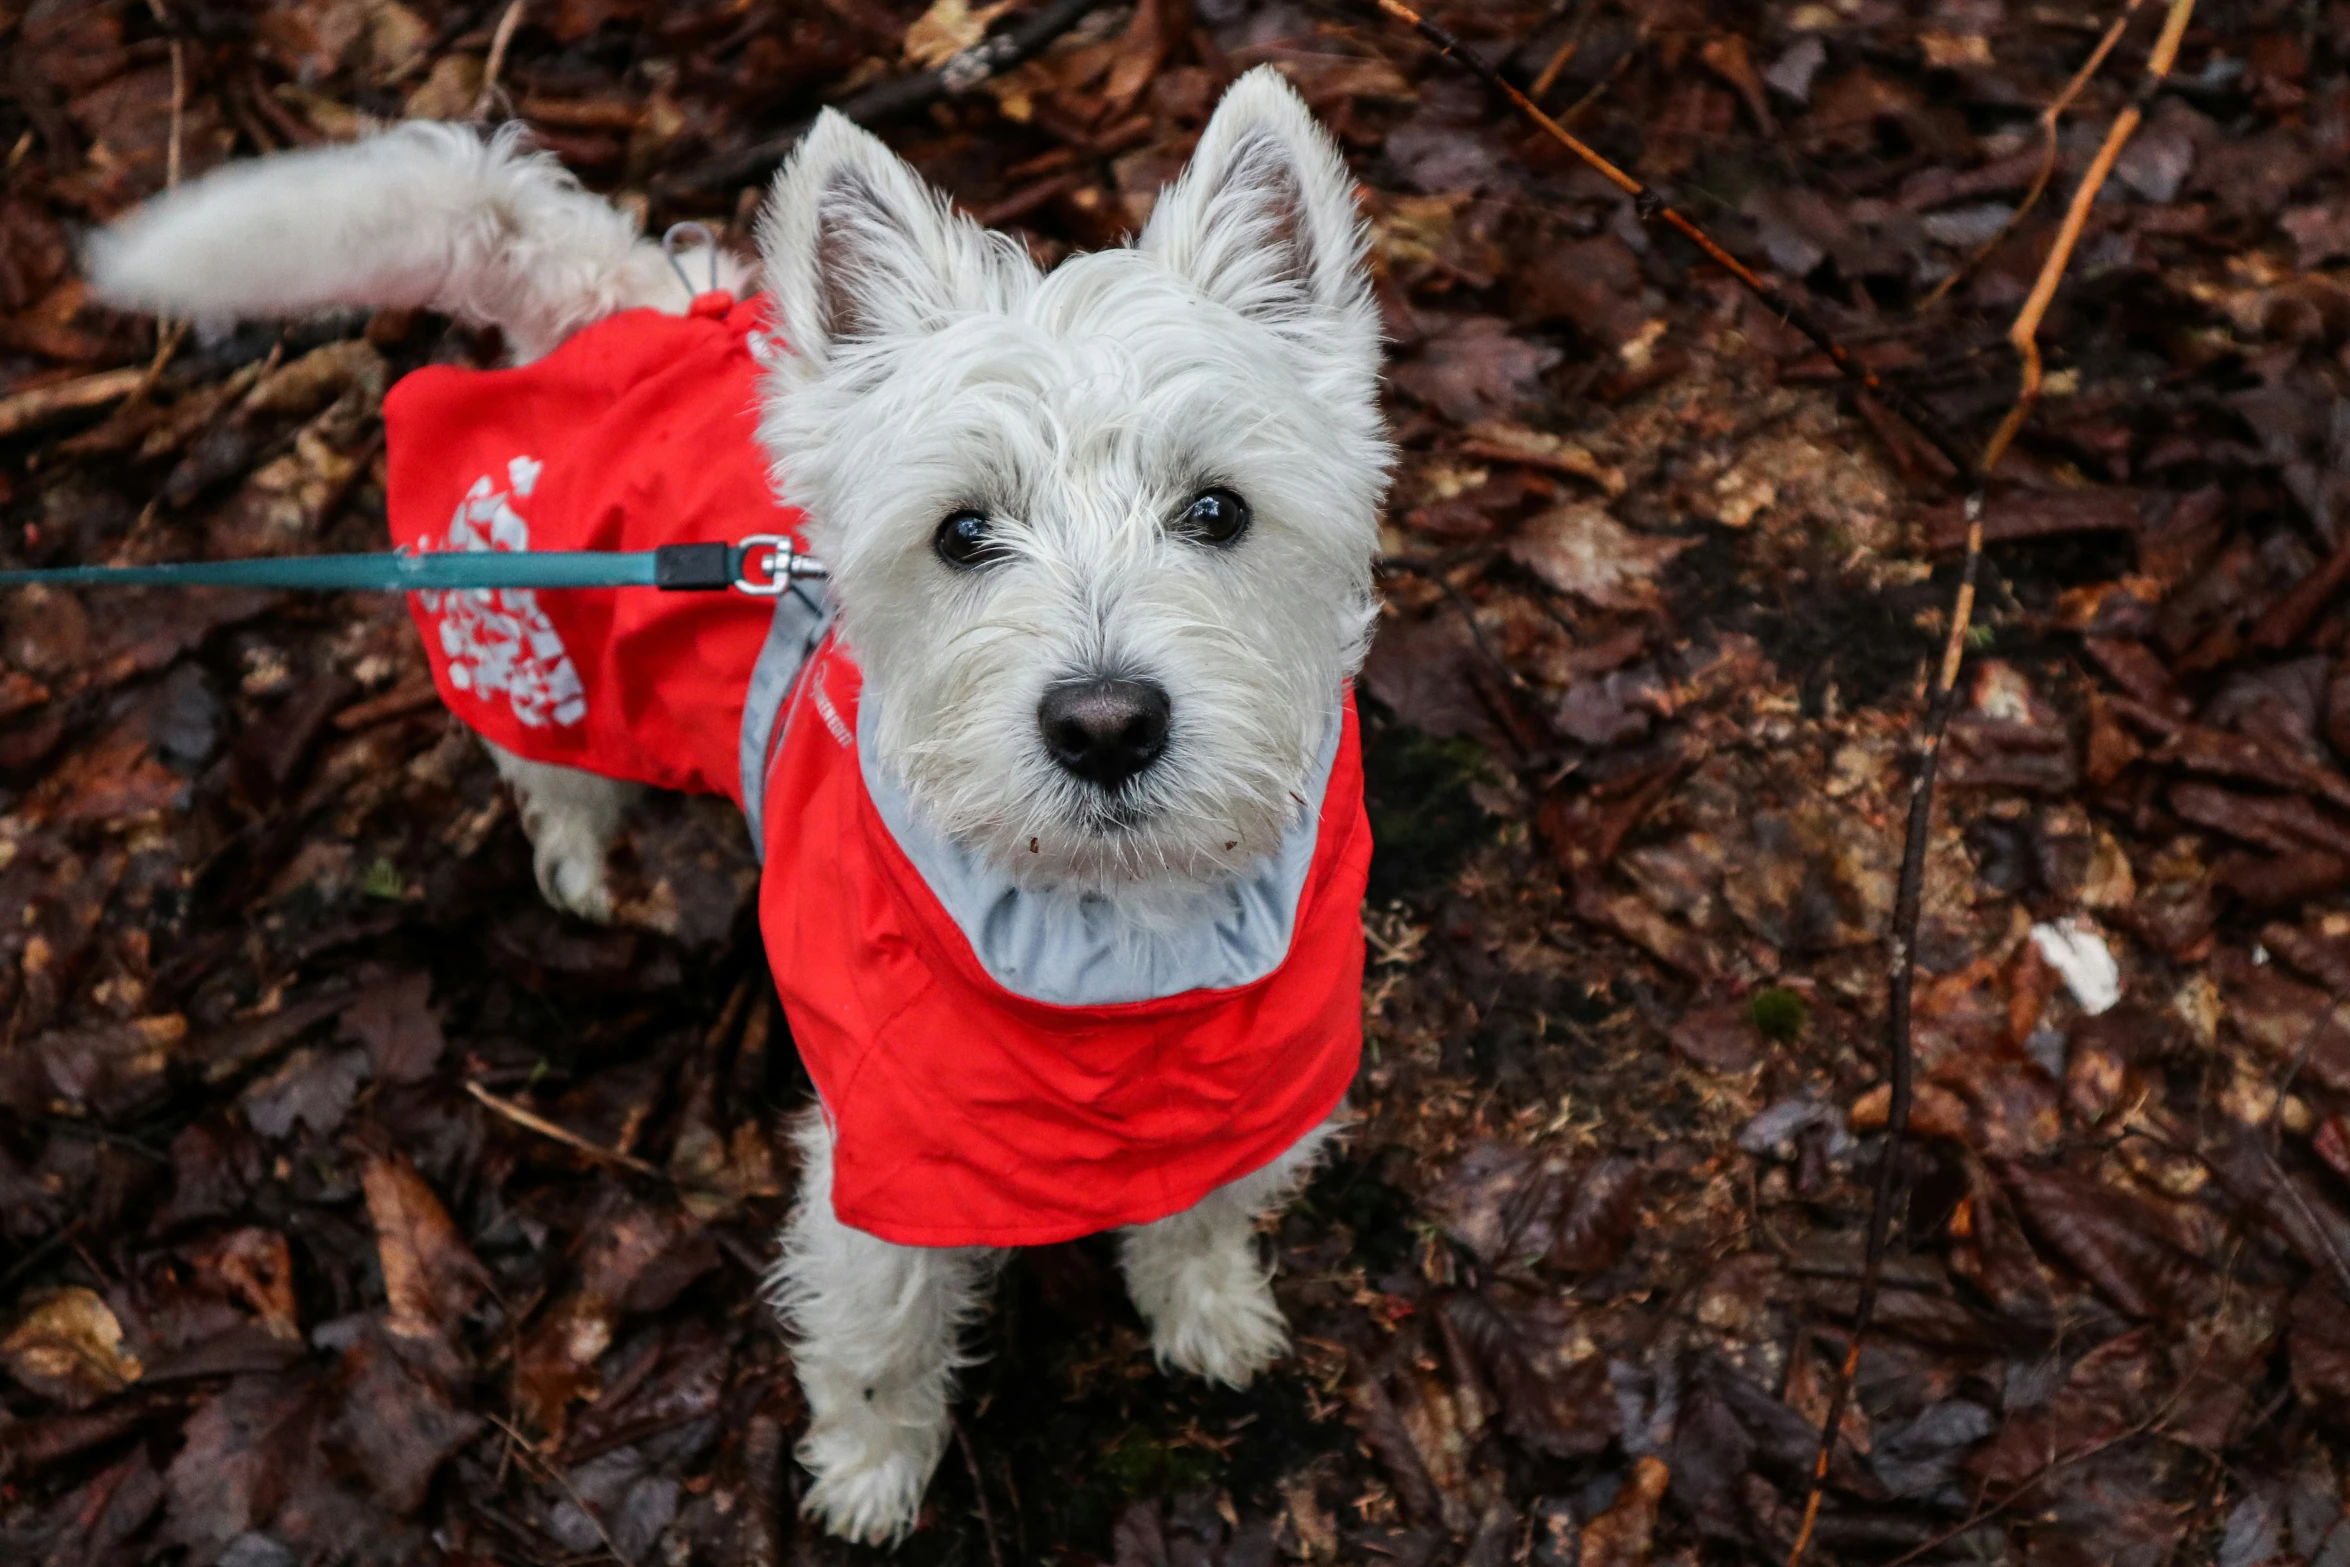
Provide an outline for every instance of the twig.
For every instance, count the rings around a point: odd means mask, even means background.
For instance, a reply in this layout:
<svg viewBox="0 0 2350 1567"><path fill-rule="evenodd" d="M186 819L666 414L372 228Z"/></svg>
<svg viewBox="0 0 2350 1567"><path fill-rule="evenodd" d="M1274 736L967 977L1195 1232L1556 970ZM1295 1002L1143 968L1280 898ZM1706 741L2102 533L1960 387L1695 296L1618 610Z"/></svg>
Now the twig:
<svg viewBox="0 0 2350 1567"><path fill-rule="evenodd" d="M1865 1334L1873 1315L1890 1235L1893 1189L1906 1144L1913 1088L1910 1021L1915 969L1915 933L1920 921L1926 853L1930 838L1934 785L1972 616L1982 540L1983 491L1978 487L1965 499L1966 547L1943 655L1930 692L1926 713L1911 745L1910 796L1895 906L1887 943L1888 1003L1885 1037L1889 1092L1885 1140L1876 1175L1862 1270L1846 1355L1825 1415L1801 1525L1787 1559L1789 1567L1800 1567L1814 1532L1837 1435L1850 1402Z"/></svg>
<svg viewBox="0 0 2350 1567"><path fill-rule="evenodd" d="M477 1082L468 1080L464 1085L471 1096L488 1108L517 1125L558 1142L590 1158L657 1179L667 1179L665 1172L643 1160L596 1144L490 1091Z"/></svg>
<svg viewBox="0 0 2350 1567"><path fill-rule="evenodd" d="M1530 85L1529 96L1538 101L1547 96L1566 66L1577 54L1591 16L1592 0L1556 0L1536 30L1549 25L1573 9L1574 14L1558 46Z"/></svg>
<svg viewBox="0 0 2350 1567"><path fill-rule="evenodd" d="M877 85L832 106L850 120L865 124L923 107L942 98L961 95L1036 55L1101 4L1104 0L1054 0L1034 15L958 54L937 69ZM813 121L802 121L773 137L672 174L659 175L650 183L655 196L670 197L741 183L762 177L789 153Z"/></svg>
<svg viewBox="0 0 2350 1567"><path fill-rule="evenodd" d="M2041 362L2036 336L2098 193L2151 96L2172 67L2196 0L2170 0L2170 9L2134 100L2120 114L2078 188L2038 279L2008 335L2022 360L2017 399L1986 446L1975 471L1975 487L1966 502L1966 546L1948 640L1918 749L1890 954L1892 959L1888 1020L1890 1098L1886 1147L1873 1198L1864 1276L1843 1374L1829 1404L1801 1527L1787 1559L1789 1567L1800 1567L1815 1528L1837 1430L1850 1397L1863 1335L1873 1310L1878 1276L1889 1230L1892 1169L1907 1132L1912 1068L1908 1022L1924 855L1931 817L1932 783L1951 709L1974 603L1975 581L1981 552L1983 487L2035 406L2041 390Z"/></svg>
<svg viewBox="0 0 2350 1567"><path fill-rule="evenodd" d="M1539 98L1547 94L1578 49L1579 40L1571 34L1560 43L1532 84L1531 96Z"/></svg>
<svg viewBox="0 0 2350 1567"><path fill-rule="evenodd" d="M1003 1567L1001 1552L981 1470L962 1422L950 1415L951 1425L973 1485L987 1546L991 1567Z"/></svg>
<svg viewBox="0 0 2350 1567"><path fill-rule="evenodd" d="M4 1271L0 1271L0 1300L6 1300L16 1283L52 1254L74 1242L87 1221L86 1216L78 1216L26 1250Z"/></svg>
<svg viewBox="0 0 2350 1567"><path fill-rule="evenodd" d="M1435 586L1462 618L1476 649L1495 669L1510 688L1523 692L1529 689L1528 683L1489 643L1469 601L1449 580L1444 568L1437 563L1410 557L1382 556L1376 564L1376 569L1417 576Z"/></svg>
<svg viewBox="0 0 2350 1567"><path fill-rule="evenodd" d="M147 8L157 27L169 33L169 54L171 70L171 91L166 153L166 190L173 190L180 183L183 164L184 123L187 93L184 41L173 28L163 0L147 0ZM156 321L158 349L148 385L140 390L144 394L178 345L173 324L167 316L159 315Z"/></svg>
<svg viewBox="0 0 2350 1567"><path fill-rule="evenodd" d="M630 1558L620 1550L601 1520L574 1485L560 1463L538 1452L534 1445L506 1420L494 1413L486 1417L504 1433L528 1466L538 1469L545 1477L555 1482L593 1527L609 1555L624 1567L635 1567Z"/></svg>
<svg viewBox="0 0 2350 1567"><path fill-rule="evenodd" d="M0 398L0 438L11 436L67 414L98 408L138 391L148 381L149 367L141 366L101 372L52 383Z"/></svg>
<svg viewBox="0 0 2350 1567"><path fill-rule="evenodd" d="M2040 113L2039 123L2043 138L2043 157L2027 192L2003 222L1997 232L1974 251L1921 301L1917 308L1921 314L1935 307L1953 288L1973 274L2033 209L2054 177L2059 157L2058 125L2065 111L2094 77L2145 0L2127 0L2122 12L2109 26L2080 69Z"/></svg>
<svg viewBox="0 0 2350 1567"><path fill-rule="evenodd" d="M1902 390L1884 382L1843 346L1817 317L1723 248L1700 226L1660 194L1580 140L1448 31L1399 0L1374 0L1380 10L1411 27L1442 54L1458 62L1507 99L1533 123L1632 199L1635 213L1644 223L1664 225L1681 235L1746 288L1763 305L1814 343L1838 368L1913 426L1960 474L1973 469L1972 455L1937 417Z"/></svg>
<svg viewBox="0 0 2350 1567"><path fill-rule="evenodd" d="M1981 467L1985 476L1995 471L2017 431L2035 407L2042 390L2042 362L2037 341L2039 328L2086 223L2087 215L2121 152L2143 117L2144 107L2170 73L2196 0L2171 0L2164 26L2149 58L2147 72L2131 102L2117 116L2076 191L2034 287L2011 329L2008 337L2021 360L2018 397L1988 445Z"/></svg>
<svg viewBox="0 0 2350 1567"><path fill-rule="evenodd" d="M504 64L524 9L525 0L510 0L494 32L485 65L482 83L472 109L471 118L478 121L487 119L494 104Z"/></svg>

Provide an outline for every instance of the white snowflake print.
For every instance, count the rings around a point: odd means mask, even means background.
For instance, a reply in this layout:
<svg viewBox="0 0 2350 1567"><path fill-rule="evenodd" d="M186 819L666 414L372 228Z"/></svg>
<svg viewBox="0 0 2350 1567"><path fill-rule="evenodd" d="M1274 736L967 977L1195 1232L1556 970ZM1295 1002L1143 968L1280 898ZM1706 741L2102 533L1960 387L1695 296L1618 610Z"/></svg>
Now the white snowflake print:
<svg viewBox="0 0 2350 1567"><path fill-rule="evenodd" d="M584 687L562 641L531 589L475 589L420 594L426 609L438 617L438 635L452 684L488 700L503 692L519 722L530 728L579 724L586 712ZM476 480L455 511L445 541L425 548L523 551L529 548L529 527L512 502L529 497L544 465L525 455L507 464L507 488L501 490L488 474Z"/></svg>

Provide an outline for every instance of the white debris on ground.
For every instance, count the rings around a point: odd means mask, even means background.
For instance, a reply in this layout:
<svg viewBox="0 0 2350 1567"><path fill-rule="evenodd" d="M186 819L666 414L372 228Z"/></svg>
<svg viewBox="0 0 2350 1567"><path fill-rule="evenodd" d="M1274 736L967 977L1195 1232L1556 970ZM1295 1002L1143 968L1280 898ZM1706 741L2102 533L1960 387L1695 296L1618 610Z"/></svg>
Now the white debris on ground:
<svg viewBox="0 0 2350 1567"><path fill-rule="evenodd" d="M2080 916L2068 916L2058 922L2034 924L2030 934L2039 951L2059 973L2084 1012L2093 1017L2110 1009L2121 997L2120 969L2105 939L2094 923Z"/></svg>

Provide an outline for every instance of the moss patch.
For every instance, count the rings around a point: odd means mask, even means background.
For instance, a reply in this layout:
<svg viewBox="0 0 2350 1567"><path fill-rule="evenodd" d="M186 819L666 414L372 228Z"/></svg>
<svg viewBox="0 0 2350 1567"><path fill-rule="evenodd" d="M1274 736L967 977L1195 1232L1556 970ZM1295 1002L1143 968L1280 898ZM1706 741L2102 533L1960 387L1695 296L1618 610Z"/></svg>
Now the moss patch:
<svg viewBox="0 0 2350 1567"><path fill-rule="evenodd" d="M1490 774L1492 763L1482 748L1467 740L1439 738L1390 717L1381 722L1366 712L1364 735L1365 794L1374 843L1367 897L1375 904L1420 896L1447 883L1469 853L1492 838L1493 823L1471 793L1471 785Z"/></svg>
<svg viewBox="0 0 2350 1567"><path fill-rule="evenodd" d="M1791 1044L1802 1034L1808 1019L1808 1006L1799 993L1784 987L1773 987L1758 992L1752 999L1748 1008L1750 1020L1763 1035L1780 1044Z"/></svg>

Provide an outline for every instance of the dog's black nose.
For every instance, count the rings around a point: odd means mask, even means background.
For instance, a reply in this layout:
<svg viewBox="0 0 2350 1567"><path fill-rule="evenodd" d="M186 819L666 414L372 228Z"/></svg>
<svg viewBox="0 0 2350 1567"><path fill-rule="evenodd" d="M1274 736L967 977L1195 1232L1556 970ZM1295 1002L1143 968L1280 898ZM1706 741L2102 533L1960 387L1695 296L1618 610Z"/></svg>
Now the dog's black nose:
<svg viewBox="0 0 2350 1567"><path fill-rule="evenodd" d="M1123 678L1101 678L1068 682L1049 688L1039 707L1040 728L1047 749L1062 768L1102 788L1115 788L1149 767L1165 748L1171 709L1167 693L1154 682Z"/></svg>

